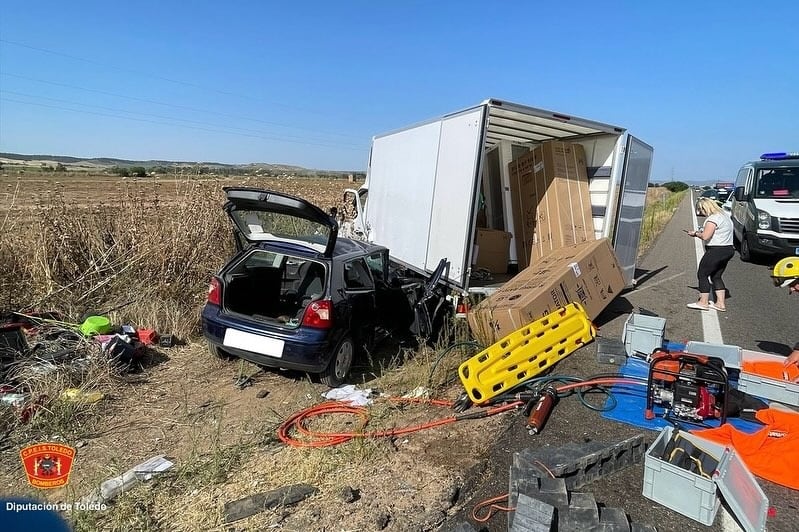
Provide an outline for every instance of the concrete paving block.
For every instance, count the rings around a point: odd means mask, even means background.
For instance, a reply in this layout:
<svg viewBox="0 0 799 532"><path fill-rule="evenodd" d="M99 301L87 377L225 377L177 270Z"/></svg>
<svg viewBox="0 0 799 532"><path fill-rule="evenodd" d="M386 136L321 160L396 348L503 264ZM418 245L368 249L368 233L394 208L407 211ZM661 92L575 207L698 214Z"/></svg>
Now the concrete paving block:
<svg viewBox="0 0 799 532"><path fill-rule="evenodd" d="M550 532L553 528L555 516L555 507L544 502L520 493L517 499L517 503L514 512L512 512L513 517L512 522L509 515L509 532Z"/></svg>
<svg viewBox="0 0 799 532"><path fill-rule="evenodd" d="M645 450L644 435L640 434L634 437L615 443L596 442L578 443L574 442L555 447L535 449L525 449L513 455L512 463L519 477L533 476L544 478L551 472L555 477L564 478L568 489L577 489L599 478L616 472L642 460Z"/></svg>

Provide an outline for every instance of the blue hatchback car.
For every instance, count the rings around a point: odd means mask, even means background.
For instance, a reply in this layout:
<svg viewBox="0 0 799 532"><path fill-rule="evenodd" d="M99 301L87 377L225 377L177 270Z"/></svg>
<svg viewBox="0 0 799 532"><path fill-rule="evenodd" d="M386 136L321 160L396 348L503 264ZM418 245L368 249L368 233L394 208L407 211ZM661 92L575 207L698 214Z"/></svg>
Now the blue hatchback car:
<svg viewBox="0 0 799 532"><path fill-rule="evenodd" d="M300 198L269 190L227 186L225 210L234 223L238 251L211 281L206 304L202 312L203 331L211 353L221 357L236 356L263 366L300 370L319 375L324 384L334 387L345 381L357 355L374 346L383 333L428 337L438 328L446 312L445 295L438 285L445 263L429 278L403 276L390 263L388 248L338 236L338 223L328 213Z"/></svg>

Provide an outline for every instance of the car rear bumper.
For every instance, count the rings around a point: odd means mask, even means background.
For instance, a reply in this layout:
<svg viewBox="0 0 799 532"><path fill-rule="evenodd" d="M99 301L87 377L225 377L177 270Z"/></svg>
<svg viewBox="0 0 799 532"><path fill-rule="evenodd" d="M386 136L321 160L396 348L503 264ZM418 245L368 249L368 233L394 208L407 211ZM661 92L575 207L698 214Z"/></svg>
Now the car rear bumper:
<svg viewBox="0 0 799 532"><path fill-rule="evenodd" d="M202 328L205 339L211 344L230 354L260 365L318 373L323 371L327 366L335 345L328 330L305 328L279 330L279 328L261 325L253 320L247 320L226 314L218 306L206 305L202 312ZM278 357L224 344L228 328L250 335L263 337L265 343L282 342L282 351Z"/></svg>

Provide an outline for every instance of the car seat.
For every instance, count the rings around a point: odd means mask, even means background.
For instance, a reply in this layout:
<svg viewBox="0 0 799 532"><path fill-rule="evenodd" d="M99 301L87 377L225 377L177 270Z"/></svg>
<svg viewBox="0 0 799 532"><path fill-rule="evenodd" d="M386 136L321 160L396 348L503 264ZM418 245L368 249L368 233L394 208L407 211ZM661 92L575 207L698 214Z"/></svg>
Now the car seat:
<svg viewBox="0 0 799 532"><path fill-rule="evenodd" d="M299 267L298 272L299 281L296 286L295 294L296 292L297 303L303 304L305 299L312 299L321 295L324 288L324 281L325 269L321 264L311 261L306 261Z"/></svg>

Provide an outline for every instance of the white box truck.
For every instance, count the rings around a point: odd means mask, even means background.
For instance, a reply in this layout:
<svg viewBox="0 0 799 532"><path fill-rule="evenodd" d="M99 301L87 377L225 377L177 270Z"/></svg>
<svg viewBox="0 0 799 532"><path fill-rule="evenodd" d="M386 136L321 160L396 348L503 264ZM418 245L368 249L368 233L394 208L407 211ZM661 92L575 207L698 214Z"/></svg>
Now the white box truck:
<svg viewBox="0 0 799 532"><path fill-rule="evenodd" d="M634 284L637 251L653 152L653 148L629 134L625 128L489 98L476 106L373 137L365 183L356 193L358 214L348 231L388 247L394 260L424 276L433 272L443 257L451 264L443 280L454 289L469 291L478 211L483 201L488 228L513 232L514 227L508 167L509 162L545 140L560 140L582 145L586 154L595 238L608 237L612 242L628 286ZM510 265L517 264L516 245L510 242Z"/></svg>

